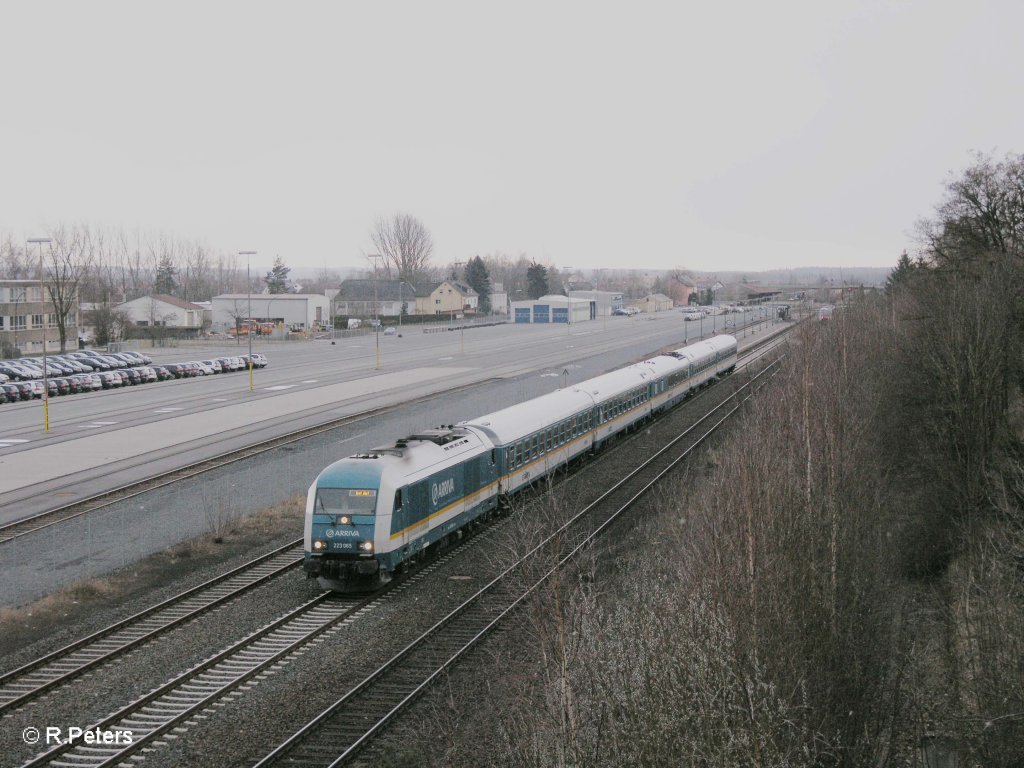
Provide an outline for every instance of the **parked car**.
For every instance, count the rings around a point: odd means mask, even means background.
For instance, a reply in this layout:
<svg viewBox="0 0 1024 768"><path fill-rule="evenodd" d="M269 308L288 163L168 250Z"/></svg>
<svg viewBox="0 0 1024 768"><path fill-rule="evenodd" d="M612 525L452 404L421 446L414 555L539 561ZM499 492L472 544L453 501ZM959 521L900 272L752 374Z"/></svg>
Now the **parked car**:
<svg viewBox="0 0 1024 768"><path fill-rule="evenodd" d="M12 402L24 399L28 399L29 396L22 396L21 388L15 383L6 383L0 384L0 388L2 388L7 396L8 402Z"/></svg>
<svg viewBox="0 0 1024 768"><path fill-rule="evenodd" d="M203 361L190 361L188 365L193 366L199 371L199 375L213 375L217 372L213 369L212 365Z"/></svg>
<svg viewBox="0 0 1024 768"><path fill-rule="evenodd" d="M74 378L75 374L69 376L60 378L56 380L60 389L60 394L77 394L82 391L80 382Z"/></svg>
<svg viewBox="0 0 1024 768"><path fill-rule="evenodd" d="M12 384L18 388L22 400L28 400L35 397L35 390L32 382L22 381L12 382Z"/></svg>
<svg viewBox="0 0 1024 768"><path fill-rule="evenodd" d="M164 366L154 366L153 368L159 381L163 381L175 378L174 374Z"/></svg>
<svg viewBox="0 0 1024 768"><path fill-rule="evenodd" d="M139 366L134 369L140 376L143 383L156 382L158 378L154 369L148 366Z"/></svg>
<svg viewBox="0 0 1024 768"><path fill-rule="evenodd" d="M122 379L117 371L105 371L100 374L102 386L105 389L117 388L122 386Z"/></svg>
<svg viewBox="0 0 1024 768"><path fill-rule="evenodd" d="M252 358L252 363L254 368L264 368L267 364L267 360L261 353L253 353ZM242 368L247 369L249 365L249 355L241 355Z"/></svg>
<svg viewBox="0 0 1024 768"><path fill-rule="evenodd" d="M223 372L223 367L221 363L217 360L204 360L200 362L204 365L210 366L213 370L214 374L217 374Z"/></svg>
<svg viewBox="0 0 1024 768"><path fill-rule="evenodd" d="M11 381L24 381L31 377L29 373L18 366L11 365L7 363L0 364L0 372L8 376Z"/></svg>
<svg viewBox="0 0 1024 768"><path fill-rule="evenodd" d="M222 358L218 358L224 368L225 371L235 371L243 369L245 365L241 360L241 358L235 357L226 357Z"/></svg>
<svg viewBox="0 0 1024 768"><path fill-rule="evenodd" d="M182 364L174 363L168 363L163 366L173 377L178 379L186 377L186 370Z"/></svg>
<svg viewBox="0 0 1024 768"><path fill-rule="evenodd" d="M74 359L79 361L94 371L104 371L111 370L112 366L110 363L104 360L99 356L91 356L80 352L78 353L72 353Z"/></svg>
<svg viewBox="0 0 1024 768"><path fill-rule="evenodd" d="M102 383L99 377L99 374L93 373L82 373L70 378L76 379L79 381L82 392L90 392L102 388Z"/></svg>

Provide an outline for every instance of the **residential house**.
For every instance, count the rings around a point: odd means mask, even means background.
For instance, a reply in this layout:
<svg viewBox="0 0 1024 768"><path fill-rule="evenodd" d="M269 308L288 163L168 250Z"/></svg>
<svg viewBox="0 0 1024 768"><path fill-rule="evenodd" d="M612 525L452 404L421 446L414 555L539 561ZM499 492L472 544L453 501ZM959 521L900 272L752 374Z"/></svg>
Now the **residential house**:
<svg viewBox="0 0 1024 768"><path fill-rule="evenodd" d="M444 281L430 289L417 292L416 301L417 313L431 315L454 314L476 314L478 307L479 297L475 290L462 281L451 279Z"/></svg>
<svg viewBox="0 0 1024 768"><path fill-rule="evenodd" d="M653 293L636 302L636 306L643 312L648 313L652 313L669 310L673 309L673 303L672 299L665 295L660 293Z"/></svg>

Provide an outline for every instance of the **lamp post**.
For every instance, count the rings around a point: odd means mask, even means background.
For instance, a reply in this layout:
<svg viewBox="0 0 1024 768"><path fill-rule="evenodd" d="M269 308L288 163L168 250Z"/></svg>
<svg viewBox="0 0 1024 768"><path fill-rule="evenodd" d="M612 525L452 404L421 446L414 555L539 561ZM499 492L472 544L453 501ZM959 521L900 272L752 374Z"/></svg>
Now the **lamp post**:
<svg viewBox="0 0 1024 768"><path fill-rule="evenodd" d="M378 267L379 259L383 258L381 254L370 254L366 257L371 260L373 264L374 284L374 318L375 322L374 326L375 338L375 369L380 370L380 356L379 333L380 324L378 316L378 309L377 304L378 296L377 292L378 288L377 281Z"/></svg>
<svg viewBox="0 0 1024 768"><path fill-rule="evenodd" d="M254 390L253 373L252 346L252 339L253 329L251 305L251 256L256 255L257 251L239 251L238 255L243 255L247 257L247 321L248 355L249 385L250 392Z"/></svg>
<svg viewBox="0 0 1024 768"><path fill-rule="evenodd" d="M48 313L43 313L42 320L43 378L44 433L49 431L48 405L48 382L46 340L46 323ZM45 303L44 269L43 258L43 244L51 244L51 238L30 238L27 243L39 245L39 266L40 300Z"/></svg>

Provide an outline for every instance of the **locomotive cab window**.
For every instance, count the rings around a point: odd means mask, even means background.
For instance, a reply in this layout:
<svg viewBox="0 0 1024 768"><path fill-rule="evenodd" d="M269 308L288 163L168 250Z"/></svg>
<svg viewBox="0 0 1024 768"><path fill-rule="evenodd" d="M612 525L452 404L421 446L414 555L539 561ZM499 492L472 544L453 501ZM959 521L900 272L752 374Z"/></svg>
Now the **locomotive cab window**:
<svg viewBox="0 0 1024 768"><path fill-rule="evenodd" d="M314 509L316 513L334 515L344 514L357 515L374 515L377 498L377 489L337 489L321 488L317 490Z"/></svg>

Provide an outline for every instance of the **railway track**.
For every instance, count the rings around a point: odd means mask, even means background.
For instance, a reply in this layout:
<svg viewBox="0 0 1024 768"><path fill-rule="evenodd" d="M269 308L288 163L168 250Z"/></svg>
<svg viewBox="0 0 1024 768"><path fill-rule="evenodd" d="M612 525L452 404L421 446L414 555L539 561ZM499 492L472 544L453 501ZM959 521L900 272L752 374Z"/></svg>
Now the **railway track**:
<svg viewBox="0 0 1024 768"><path fill-rule="evenodd" d="M382 590L365 597L326 592L310 600L117 711L88 727L84 731L131 732L130 743L92 744L77 742L58 745L23 764L22 768L39 768L43 766L78 766L82 768L105 768L121 764L137 751L147 748L172 732L179 733L195 715L226 695L264 674L320 636L354 621L401 590L411 586L463 550L465 544L478 542L483 536L473 536L410 574L397 577Z"/></svg>
<svg viewBox="0 0 1024 768"><path fill-rule="evenodd" d="M351 762L419 696L491 632L561 568L565 566L638 502L664 477L719 428L739 409L742 403L776 367L776 359L691 426L540 543L536 547L441 620L257 763L257 768L280 765L339 766ZM553 564L552 552L559 552Z"/></svg>
<svg viewBox="0 0 1024 768"><path fill-rule="evenodd" d="M194 618L241 595L279 575L298 567L302 561L302 542L298 539L158 604L0 676L0 713L18 708L34 700L46 692L100 666Z"/></svg>

